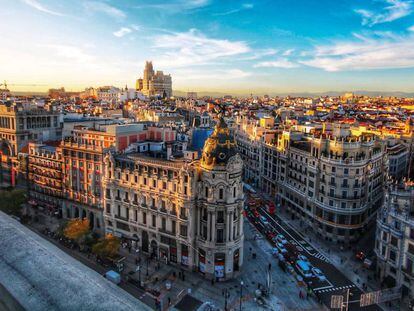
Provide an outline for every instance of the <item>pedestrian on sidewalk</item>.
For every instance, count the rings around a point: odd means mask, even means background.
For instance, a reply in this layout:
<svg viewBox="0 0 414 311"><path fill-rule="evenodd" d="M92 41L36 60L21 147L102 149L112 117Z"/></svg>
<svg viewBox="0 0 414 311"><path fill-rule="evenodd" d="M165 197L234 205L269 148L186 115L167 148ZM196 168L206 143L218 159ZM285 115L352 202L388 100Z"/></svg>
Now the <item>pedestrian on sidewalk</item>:
<svg viewBox="0 0 414 311"><path fill-rule="evenodd" d="M172 305L171 304L171 299L172 298L168 297L168 306Z"/></svg>

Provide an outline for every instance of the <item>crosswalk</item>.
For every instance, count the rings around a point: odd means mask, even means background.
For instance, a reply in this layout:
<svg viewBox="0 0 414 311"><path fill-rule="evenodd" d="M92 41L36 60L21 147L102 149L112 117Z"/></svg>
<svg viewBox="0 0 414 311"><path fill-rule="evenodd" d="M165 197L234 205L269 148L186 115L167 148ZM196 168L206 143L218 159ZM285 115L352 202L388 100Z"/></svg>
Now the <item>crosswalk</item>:
<svg viewBox="0 0 414 311"><path fill-rule="evenodd" d="M337 287L324 288L316 289L313 291L316 293L326 293L331 292L344 290L349 289L356 287L356 285L354 284L350 284L348 285Z"/></svg>
<svg viewBox="0 0 414 311"><path fill-rule="evenodd" d="M330 263L330 261L327 257L320 253L317 253L312 256L328 263Z"/></svg>

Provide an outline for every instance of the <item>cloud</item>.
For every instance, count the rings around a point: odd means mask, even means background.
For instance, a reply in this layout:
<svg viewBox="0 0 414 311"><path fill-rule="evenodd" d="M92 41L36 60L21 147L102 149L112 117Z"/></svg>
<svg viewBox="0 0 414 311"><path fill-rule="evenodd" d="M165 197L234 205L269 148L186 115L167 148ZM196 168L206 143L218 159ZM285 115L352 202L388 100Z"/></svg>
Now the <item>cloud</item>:
<svg viewBox="0 0 414 311"><path fill-rule="evenodd" d="M95 1L88 1L83 4L84 8L88 11L93 12L98 12L103 13L111 17L118 19L124 19L127 15L121 10L109 5L109 4L101 2Z"/></svg>
<svg viewBox="0 0 414 311"><path fill-rule="evenodd" d="M191 29L187 32L179 32L156 36L154 42L154 48L163 50L165 51L159 62L169 67L173 66L174 67L194 65L207 64L217 60L232 56L239 55L250 52L250 47L243 41L232 41L225 39L219 39L209 38L199 31L195 29Z"/></svg>
<svg viewBox="0 0 414 311"><path fill-rule="evenodd" d="M22 0L24 3L39 11L49 14L57 16L63 16L63 14L49 9L44 6L39 2L36 0Z"/></svg>
<svg viewBox="0 0 414 311"><path fill-rule="evenodd" d="M157 1L150 4L144 4L135 6L134 8L141 9L151 9L162 10L162 12L171 13L175 13L183 11L192 10L202 8L210 4L211 0L171 0L169 1Z"/></svg>
<svg viewBox="0 0 414 311"><path fill-rule="evenodd" d="M241 57L237 60L245 61L256 60L262 58L266 56L269 56L277 54L279 51L276 49L269 48L269 49L256 50L251 53L251 55Z"/></svg>
<svg viewBox="0 0 414 311"><path fill-rule="evenodd" d="M409 26L408 31L414 32L414 25L410 27Z"/></svg>
<svg viewBox="0 0 414 311"><path fill-rule="evenodd" d="M354 11L362 16L362 25L367 25L371 27L376 24L384 23L393 21L409 15L411 14L413 10L412 1L402 0L383 0L389 5L383 8L381 12L376 12L364 9L358 9Z"/></svg>
<svg viewBox="0 0 414 311"><path fill-rule="evenodd" d="M51 53L66 60L75 61L73 62L82 63L89 63L95 59L95 57L85 52L81 47L69 45L57 44L50 44L46 45L43 45L53 51L55 53Z"/></svg>
<svg viewBox="0 0 414 311"><path fill-rule="evenodd" d="M282 68L287 69L296 68L299 66L298 64L291 61L286 58L279 58L274 61L269 61L259 62L252 67L257 68L269 67L278 68Z"/></svg>
<svg viewBox="0 0 414 311"><path fill-rule="evenodd" d="M114 36L118 37L122 37L132 32L133 31L129 28L125 27L121 27L120 29L114 32L113 33Z"/></svg>
<svg viewBox="0 0 414 311"><path fill-rule="evenodd" d="M283 56L290 56L294 51L294 49L290 49L286 50L283 54Z"/></svg>
<svg viewBox="0 0 414 311"><path fill-rule="evenodd" d="M327 45L317 46L313 52L313 56L310 59L301 61L301 63L309 66L319 68L328 71L363 70L404 68L414 68L414 34L410 34L403 36L399 36L381 35L381 33L376 33L371 37L365 36L357 41L349 41L339 42Z"/></svg>
<svg viewBox="0 0 414 311"><path fill-rule="evenodd" d="M227 11L225 12L212 14L215 16L224 16L229 15L240 12L245 10L249 10L254 8L254 5L250 3L247 3L243 4L238 8Z"/></svg>
<svg viewBox="0 0 414 311"><path fill-rule="evenodd" d="M212 81L217 80L227 80L242 79L251 76L252 74L251 72L247 72L239 69L212 70L207 71L203 70L201 71L191 69L187 70L178 70L174 72L174 76L183 81L204 80L208 80Z"/></svg>

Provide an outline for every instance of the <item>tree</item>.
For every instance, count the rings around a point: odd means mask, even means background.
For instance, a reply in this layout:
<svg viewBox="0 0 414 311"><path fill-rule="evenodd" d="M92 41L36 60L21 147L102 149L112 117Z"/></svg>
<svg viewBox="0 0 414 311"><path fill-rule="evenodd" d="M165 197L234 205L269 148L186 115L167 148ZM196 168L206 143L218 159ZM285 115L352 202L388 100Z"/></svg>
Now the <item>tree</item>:
<svg viewBox="0 0 414 311"><path fill-rule="evenodd" d="M0 193L0 210L8 214L10 214L21 217L22 212L22 204L26 203L27 199L25 194L25 190L19 189L12 189L8 190L1 190Z"/></svg>
<svg viewBox="0 0 414 311"><path fill-rule="evenodd" d="M115 257L118 253L120 245L120 239L110 234L108 234L103 238L98 241L92 248L92 252L98 256L102 258L111 258Z"/></svg>
<svg viewBox="0 0 414 311"><path fill-rule="evenodd" d="M88 218L83 218L85 219L75 219L69 220L63 232L65 237L74 240L79 244L82 244L82 242L90 232L90 224Z"/></svg>

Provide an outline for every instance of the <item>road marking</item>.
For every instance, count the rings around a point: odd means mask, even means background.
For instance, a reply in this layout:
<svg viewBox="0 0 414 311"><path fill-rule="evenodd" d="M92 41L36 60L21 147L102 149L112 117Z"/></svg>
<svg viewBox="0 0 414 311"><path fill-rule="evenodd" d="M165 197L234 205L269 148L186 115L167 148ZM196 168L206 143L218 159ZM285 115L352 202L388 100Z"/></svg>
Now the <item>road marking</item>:
<svg viewBox="0 0 414 311"><path fill-rule="evenodd" d="M343 290L353 288L357 286L355 284L351 284L349 285L337 287L333 287L323 288L314 289L314 292L323 293L325 293L330 292Z"/></svg>
<svg viewBox="0 0 414 311"><path fill-rule="evenodd" d="M288 235L289 235L292 240L296 241L296 243L298 243L296 239L285 229L284 229L282 225L278 224L281 229ZM268 214L266 210L262 208L261 210L269 217L271 221L275 221L277 223L275 219L274 219ZM307 249L306 248L307 253L312 256L314 255ZM304 238L300 235L292 228L293 231L297 234L303 239ZM269 223L276 231L276 227L271 224L273 223L269 222ZM286 225L286 222L285 223ZM315 250L316 252L316 249Z"/></svg>
<svg viewBox="0 0 414 311"><path fill-rule="evenodd" d="M328 263L331 263L329 259L327 257L320 253L316 253L318 254L314 254L313 257L317 258Z"/></svg>
<svg viewBox="0 0 414 311"><path fill-rule="evenodd" d="M313 291L320 291L326 289L332 288L334 286L330 285L328 286L316 288L313 289Z"/></svg>

